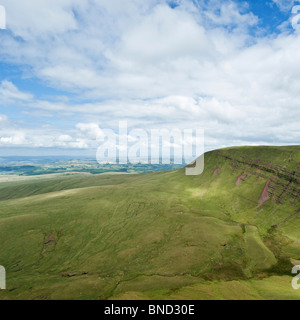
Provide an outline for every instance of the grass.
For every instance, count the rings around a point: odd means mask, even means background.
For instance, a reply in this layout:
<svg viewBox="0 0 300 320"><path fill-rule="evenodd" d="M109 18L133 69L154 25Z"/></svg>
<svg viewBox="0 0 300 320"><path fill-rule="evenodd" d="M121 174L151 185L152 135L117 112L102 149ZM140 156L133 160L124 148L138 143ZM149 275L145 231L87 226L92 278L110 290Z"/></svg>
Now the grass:
<svg viewBox="0 0 300 320"><path fill-rule="evenodd" d="M299 171L300 147L247 147L224 149L206 154L204 173L200 176L185 176L184 169L167 172L132 175L91 176L82 174L29 179L18 181L0 182L0 264L7 268L7 291L0 291L0 299L233 299L300 299L299 292L291 288L292 275L288 276L288 264L291 259L300 260L300 215L296 214L299 207ZM268 179L271 180L268 200L260 207L259 200ZM236 180L243 173L244 178L240 185L236 185ZM217 175L213 175L215 168L222 168Z"/></svg>

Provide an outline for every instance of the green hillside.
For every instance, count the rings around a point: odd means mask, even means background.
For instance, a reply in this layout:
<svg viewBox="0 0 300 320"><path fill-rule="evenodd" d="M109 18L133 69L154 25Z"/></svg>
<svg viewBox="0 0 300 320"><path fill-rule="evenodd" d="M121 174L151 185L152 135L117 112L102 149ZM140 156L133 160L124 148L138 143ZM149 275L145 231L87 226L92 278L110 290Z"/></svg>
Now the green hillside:
<svg viewBox="0 0 300 320"><path fill-rule="evenodd" d="M0 182L0 262L7 270L7 290L0 292L0 299L300 299L300 290L294 290L291 286L293 264L300 260L300 146L287 147L244 147L223 149L207 153L205 157L205 170L201 176L185 176L185 169L167 172L132 175L74 175L6 182Z"/></svg>

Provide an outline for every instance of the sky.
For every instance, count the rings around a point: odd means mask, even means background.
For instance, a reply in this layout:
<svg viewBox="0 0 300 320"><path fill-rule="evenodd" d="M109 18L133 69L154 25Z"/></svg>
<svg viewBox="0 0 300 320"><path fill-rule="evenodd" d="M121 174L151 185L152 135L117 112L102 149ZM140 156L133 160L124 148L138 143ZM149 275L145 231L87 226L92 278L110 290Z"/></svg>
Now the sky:
<svg viewBox="0 0 300 320"><path fill-rule="evenodd" d="M99 143L97 137L103 128L117 129L119 121L128 121L129 128L153 129L158 128L205 128L205 149L210 150L224 147L247 145L290 145L299 144L300 132L300 30L291 25L295 17L292 8L300 2L286 0L250 1L224 0L92 0L0 0L0 4L6 9L6 29L0 29L0 155L45 155L52 154L93 155Z"/></svg>

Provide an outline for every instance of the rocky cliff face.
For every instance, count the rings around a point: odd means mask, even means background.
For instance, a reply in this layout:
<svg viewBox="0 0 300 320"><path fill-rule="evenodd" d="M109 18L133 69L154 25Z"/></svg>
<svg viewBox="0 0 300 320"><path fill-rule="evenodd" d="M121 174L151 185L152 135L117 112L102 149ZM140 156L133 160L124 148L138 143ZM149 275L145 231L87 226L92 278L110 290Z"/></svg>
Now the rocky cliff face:
<svg viewBox="0 0 300 320"><path fill-rule="evenodd" d="M239 185L251 177L255 176L257 180L264 179L266 182L265 188L262 192L261 197L258 201L261 206L268 198L277 203L282 203L287 200L290 200L292 204L299 200L300 194L300 167L298 162L300 154L299 153L299 148L295 147L295 153L288 152L283 159L273 159L271 158L267 161L259 159L259 152L254 156L257 157L253 159L251 154L245 152L240 154L236 151L239 149L225 149L219 151L219 156L230 162L233 172L240 173L237 177L236 185ZM261 154L265 155L262 150Z"/></svg>

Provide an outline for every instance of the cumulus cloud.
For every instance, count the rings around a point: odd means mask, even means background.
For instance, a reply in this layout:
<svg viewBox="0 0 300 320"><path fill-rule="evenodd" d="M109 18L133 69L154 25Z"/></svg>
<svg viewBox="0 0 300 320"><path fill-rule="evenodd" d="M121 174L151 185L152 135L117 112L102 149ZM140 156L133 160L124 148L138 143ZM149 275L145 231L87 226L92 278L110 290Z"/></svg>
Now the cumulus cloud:
<svg viewBox="0 0 300 320"><path fill-rule="evenodd" d="M299 143L299 133L300 65L298 55L300 48L300 33L267 34L263 32L258 36L254 29L260 20L249 9L245 3L227 0L193 1L177 1L177 6L170 7L165 0L133 0L126 2L119 0L104 1L70 0L28 0L24 1L2 0L8 12L8 32L0 34L0 59L18 66L28 66L31 75L43 83L73 95L71 99L50 99L21 91L12 81L4 80L0 85L0 103L7 108L13 105L41 121L41 125L34 128L18 123L15 133L1 132L1 144L28 144L35 146L82 148L95 147L97 138L103 135L102 128L116 128L119 120L128 120L130 127L152 128L157 127L174 128L205 127L208 148L246 144L282 144ZM281 0L273 0L283 11L289 3ZM68 126L61 126L58 116L69 121ZM13 120L0 117L0 124ZM48 116L41 117L42 111Z"/></svg>
<svg viewBox="0 0 300 320"><path fill-rule="evenodd" d="M16 1L11 1L3 0L2 3L5 7L7 12L7 23L9 28L13 31L14 35L20 37L25 40L31 40L43 34L59 34L71 30L77 30L77 23L74 14L70 9L76 6L79 1L69 0L53 0L50 2L46 0L23 0L22 2Z"/></svg>
<svg viewBox="0 0 300 320"><path fill-rule="evenodd" d="M14 135L10 136L6 136L0 137L0 146L3 145L18 145L20 146L26 144L26 139L23 133L15 133Z"/></svg>
<svg viewBox="0 0 300 320"><path fill-rule="evenodd" d="M103 131L102 130L97 123L80 123L76 125L76 127L79 131L79 135L80 134L87 139L94 140L101 139L104 135Z"/></svg>
<svg viewBox="0 0 300 320"><path fill-rule="evenodd" d="M255 24L257 18L251 13L243 14L237 4L231 1L225 3L212 1L209 7L196 8L190 0L172 10L164 1L130 1L125 5L118 0L108 1L78 1L74 0L54 1L26 1L22 2L12 1L4 1L7 11L11 13L8 26L15 37L5 33L0 35L1 43L0 52L6 60L21 64L25 62L32 68L35 75L49 82L52 86L78 92L92 98L109 98L117 96L148 97L165 95L176 92L189 75L185 76L181 67L193 68L210 63L214 63L220 53L227 53L244 44L248 37L244 27ZM228 26L236 27L228 43ZM214 11L217 7L222 7L219 14Z"/></svg>

